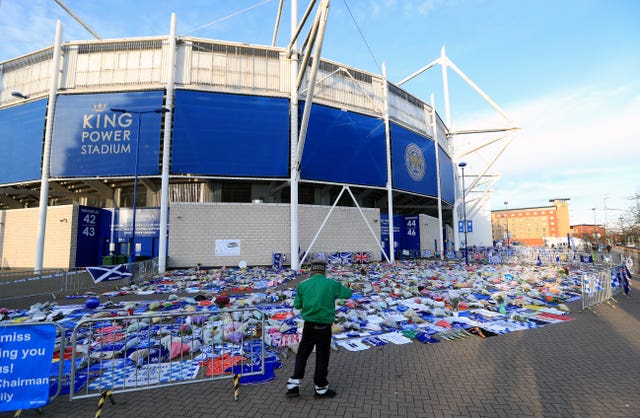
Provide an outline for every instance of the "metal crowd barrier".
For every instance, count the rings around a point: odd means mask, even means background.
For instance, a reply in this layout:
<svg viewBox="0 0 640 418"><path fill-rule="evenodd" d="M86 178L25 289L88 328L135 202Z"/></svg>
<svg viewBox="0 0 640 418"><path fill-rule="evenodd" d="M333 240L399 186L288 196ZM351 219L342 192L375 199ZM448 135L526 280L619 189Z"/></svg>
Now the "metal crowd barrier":
<svg viewBox="0 0 640 418"><path fill-rule="evenodd" d="M36 273L32 270L20 271L0 272L0 300L9 300L35 296L53 295L55 299L56 294L64 290L65 286L66 270L54 269L52 270L44 270Z"/></svg>
<svg viewBox="0 0 640 418"><path fill-rule="evenodd" d="M595 265L619 265L621 258L619 254L603 252L587 252L570 249L554 249L542 248L519 247L508 250L496 250L491 256L498 257L506 264L552 265L556 265L560 266L569 265L576 267Z"/></svg>
<svg viewBox="0 0 640 418"><path fill-rule="evenodd" d="M602 270L600 271L583 273L582 278L582 310L588 309L609 300L611 296L611 274L607 271Z"/></svg>
<svg viewBox="0 0 640 418"><path fill-rule="evenodd" d="M46 270L35 272L28 270L16 272L0 272L0 301L41 296L50 296L55 299L58 293L77 293L89 291L97 291L109 288L118 288L132 284L140 284L148 277L158 273L158 257L147 260L125 264L126 270L132 274L115 280L96 282L86 268L77 268L66 270L60 269ZM117 266L100 266L106 271Z"/></svg>
<svg viewBox="0 0 640 418"><path fill-rule="evenodd" d="M72 343L71 380L76 385L71 385L70 400L101 396L107 393L120 393L224 379L234 379L234 386L239 386L239 375L245 378L265 374L265 344L262 332L265 328L265 316L260 309L247 309L153 313L103 318L82 319L74 328L71 339Z"/></svg>
<svg viewBox="0 0 640 418"><path fill-rule="evenodd" d="M65 332L61 325L53 322L39 322L36 323L0 324L0 412L7 411L16 411L15 416L19 416L23 409L39 409L47 405L62 393L66 383L63 378L63 363L60 359L65 345Z"/></svg>
<svg viewBox="0 0 640 418"><path fill-rule="evenodd" d="M147 277L158 273L158 258L151 259L132 263L123 264L127 272L132 274L129 276L123 276L117 279L112 279L96 282L86 268L78 268L67 271L64 287L65 292L72 293L77 293L90 291L93 292L106 289L119 288L133 284L140 284L144 282ZM108 273L109 270L118 269L121 265L113 266L100 266L99 268Z"/></svg>
<svg viewBox="0 0 640 418"><path fill-rule="evenodd" d="M615 301L614 296L628 291L629 282L628 267L624 258L621 258L618 265L612 265L612 260L608 260L609 265L603 267L598 271L587 272L582 275L582 294L583 310L588 309L604 302L610 304L610 301Z"/></svg>

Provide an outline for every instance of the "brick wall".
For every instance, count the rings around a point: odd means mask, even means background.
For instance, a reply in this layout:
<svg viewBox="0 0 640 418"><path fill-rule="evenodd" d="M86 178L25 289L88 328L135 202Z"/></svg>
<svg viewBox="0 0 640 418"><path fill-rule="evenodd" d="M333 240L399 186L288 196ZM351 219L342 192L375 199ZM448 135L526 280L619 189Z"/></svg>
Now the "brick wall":
<svg viewBox="0 0 640 418"><path fill-rule="evenodd" d="M233 266L244 260L250 265L271 265L272 252L290 253L290 208L288 204L193 203L172 203L170 211L170 233L168 253L168 267L189 267L199 263L205 266ZM357 208L336 207L310 252L360 251L371 251L374 259L380 259L380 249ZM329 210L329 206L299 205L299 241L302 249L307 249ZM240 240L240 256L215 256L215 240L232 240ZM362 209L378 239L380 235L379 218L379 209Z"/></svg>
<svg viewBox="0 0 640 418"><path fill-rule="evenodd" d="M39 212L39 208L26 208L24 209L0 210L0 266L5 269L33 268L35 261L36 245ZM68 268L75 265L76 231L74 219L77 215L78 210L77 206L71 205L53 206L47 209L47 223L45 231L45 246L43 260L43 269L58 268Z"/></svg>

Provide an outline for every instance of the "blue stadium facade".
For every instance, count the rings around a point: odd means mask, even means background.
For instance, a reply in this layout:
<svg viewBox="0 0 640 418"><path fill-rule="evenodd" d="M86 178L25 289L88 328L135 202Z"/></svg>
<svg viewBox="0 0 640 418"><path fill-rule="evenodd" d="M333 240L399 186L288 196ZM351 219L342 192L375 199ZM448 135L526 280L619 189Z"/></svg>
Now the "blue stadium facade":
<svg viewBox="0 0 640 418"><path fill-rule="evenodd" d="M292 108L290 56L285 49L197 38L168 36L164 37L62 43L0 64L0 210L78 204L89 214L96 210L107 211L101 226L96 224L96 238L84 246L92 254L77 257L77 265L94 264L106 253L125 253L132 233L122 226L135 203L139 209L154 208L137 221L136 240L157 239L162 206L174 202L240 202L291 203L292 119L300 127L306 105L311 105L301 162L298 201L302 204L331 205L343 186L350 186L360 206L380 208L381 213L389 213L388 194L392 194L393 214L441 216L444 225L452 226L455 195L455 170L444 124L426 103L375 74L320 59L313 97L307 97L304 90L296 92L299 103ZM43 178L49 186L47 201L41 203ZM149 247L148 257L158 256L158 242ZM337 205L354 206L352 200L343 197Z"/></svg>

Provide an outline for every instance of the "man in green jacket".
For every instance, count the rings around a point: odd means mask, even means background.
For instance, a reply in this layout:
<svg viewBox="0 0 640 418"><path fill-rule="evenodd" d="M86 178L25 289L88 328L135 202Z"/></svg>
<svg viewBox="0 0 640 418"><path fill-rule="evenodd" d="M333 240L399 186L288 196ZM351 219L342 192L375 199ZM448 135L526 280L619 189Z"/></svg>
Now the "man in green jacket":
<svg viewBox="0 0 640 418"><path fill-rule="evenodd" d="M330 389L327 378L332 336L331 328L335 318L335 300L350 298L352 294L351 289L332 279L325 277L326 264L322 262L314 262L311 266L311 277L299 284L294 302L294 308L301 311L301 315L304 320L304 325L301 339L296 357L294 373L288 380L286 397L299 397L299 386L304 376L307 361L315 345L316 351L316 361L314 377L315 398L334 397L337 393Z"/></svg>

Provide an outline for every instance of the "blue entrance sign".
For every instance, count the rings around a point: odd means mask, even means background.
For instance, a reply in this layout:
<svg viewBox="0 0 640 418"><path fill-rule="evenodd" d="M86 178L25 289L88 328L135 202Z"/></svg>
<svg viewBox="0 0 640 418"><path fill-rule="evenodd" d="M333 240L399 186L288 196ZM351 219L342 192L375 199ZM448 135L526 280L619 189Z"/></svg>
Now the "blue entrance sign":
<svg viewBox="0 0 640 418"><path fill-rule="evenodd" d="M420 237L419 218L416 214L412 216L403 216L403 230L401 243L402 249L405 253L408 251L410 258L417 258L420 254Z"/></svg>
<svg viewBox="0 0 640 418"><path fill-rule="evenodd" d="M467 227L466 232L470 233L473 232L473 221L471 220L467 220ZM458 232L461 233L465 232L464 227L464 221L462 220L460 221L458 221Z"/></svg>
<svg viewBox="0 0 640 418"><path fill-rule="evenodd" d="M56 337L56 328L54 324L41 324L35 325L0 327L0 412L43 407L49 402L51 361Z"/></svg>
<svg viewBox="0 0 640 418"><path fill-rule="evenodd" d="M418 257L420 253L420 232L418 219L418 215L408 216L395 215L393 219L394 224L393 243L394 254L397 256L401 255L413 258ZM381 240L385 253L389 250L390 246L389 225L388 215L383 214L380 219L381 227Z"/></svg>
<svg viewBox="0 0 640 418"><path fill-rule="evenodd" d="M100 245L101 243L100 216L103 211L101 209L84 206L80 206L78 214L78 227L77 236L76 259L76 267L100 264Z"/></svg>

